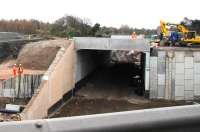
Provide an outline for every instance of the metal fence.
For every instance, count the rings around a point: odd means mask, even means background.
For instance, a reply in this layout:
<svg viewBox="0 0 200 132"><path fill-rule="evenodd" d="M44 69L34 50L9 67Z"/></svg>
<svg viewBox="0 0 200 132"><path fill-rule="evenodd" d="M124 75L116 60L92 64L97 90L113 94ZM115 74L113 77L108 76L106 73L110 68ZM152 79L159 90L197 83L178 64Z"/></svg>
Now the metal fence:
<svg viewBox="0 0 200 132"><path fill-rule="evenodd" d="M33 96L35 90L40 84L42 75L21 75L23 76L18 76L14 78L11 78L2 82L2 88L0 88L1 89L0 94L1 97L11 97L24 98L28 98L32 97L32 94Z"/></svg>

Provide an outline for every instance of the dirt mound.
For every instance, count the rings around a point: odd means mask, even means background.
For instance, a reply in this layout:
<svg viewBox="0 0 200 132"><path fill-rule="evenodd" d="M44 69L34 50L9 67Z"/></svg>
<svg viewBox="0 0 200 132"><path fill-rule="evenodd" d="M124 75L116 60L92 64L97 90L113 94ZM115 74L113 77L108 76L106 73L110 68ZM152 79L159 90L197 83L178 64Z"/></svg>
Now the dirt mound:
<svg viewBox="0 0 200 132"><path fill-rule="evenodd" d="M59 49L59 47L45 47L43 48L34 48L34 50L31 48L23 49L19 55L18 60L17 58L17 63L21 63L22 64L24 68L29 69L40 70L44 70L48 69L49 65L51 64L55 57Z"/></svg>
<svg viewBox="0 0 200 132"><path fill-rule="evenodd" d="M69 43L70 42L65 39L59 39L55 40L51 40L36 42L25 45L21 51L20 52L18 56L17 61L18 65L20 63L22 64L24 68L28 69L37 70L47 70L50 65L56 56L57 53L60 48L62 47L66 48Z"/></svg>

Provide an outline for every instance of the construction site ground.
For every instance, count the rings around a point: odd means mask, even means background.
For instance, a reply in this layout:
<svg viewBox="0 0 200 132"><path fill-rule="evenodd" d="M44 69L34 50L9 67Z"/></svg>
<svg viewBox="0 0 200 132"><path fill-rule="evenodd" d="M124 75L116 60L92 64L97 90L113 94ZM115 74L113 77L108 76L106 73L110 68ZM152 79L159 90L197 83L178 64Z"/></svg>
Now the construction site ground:
<svg viewBox="0 0 200 132"><path fill-rule="evenodd" d="M130 80L127 78L131 76L130 68L123 66L113 68L105 67L97 70L91 75L87 81L75 95L72 99L68 100L52 117L66 117L83 115L87 115L104 113L115 112L135 110L142 109L162 107L182 105L191 104L184 101L174 101L154 100L150 100L142 96L138 96L135 92L136 86L130 84Z"/></svg>

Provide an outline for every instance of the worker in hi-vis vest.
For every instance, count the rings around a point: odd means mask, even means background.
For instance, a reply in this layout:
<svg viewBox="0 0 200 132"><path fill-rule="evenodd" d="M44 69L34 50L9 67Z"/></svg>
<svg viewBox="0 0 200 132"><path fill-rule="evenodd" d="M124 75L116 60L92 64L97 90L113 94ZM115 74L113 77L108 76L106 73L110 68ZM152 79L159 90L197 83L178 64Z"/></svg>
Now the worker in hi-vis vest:
<svg viewBox="0 0 200 132"><path fill-rule="evenodd" d="M22 64L19 64L18 67L18 72L17 70L18 74L18 88L17 97L19 98L20 97L21 87L21 76L23 73L23 69Z"/></svg>
<svg viewBox="0 0 200 132"><path fill-rule="evenodd" d="M18 75L21 75L23 73L23 69L22 64L19 64L18 69Z"/></svg>
<svg viewBox="0 0 200 132"><path fill-rule="evenodd" d="M134 41L137 37L136 33L134 32L132 32L131 37Z"/></svg>
<svg viewBox="0 0 200 132"><path fill-rule="evenodd" d="M12 73L14 77L17 75L17 64L14 64L12 68Z"/></svg>

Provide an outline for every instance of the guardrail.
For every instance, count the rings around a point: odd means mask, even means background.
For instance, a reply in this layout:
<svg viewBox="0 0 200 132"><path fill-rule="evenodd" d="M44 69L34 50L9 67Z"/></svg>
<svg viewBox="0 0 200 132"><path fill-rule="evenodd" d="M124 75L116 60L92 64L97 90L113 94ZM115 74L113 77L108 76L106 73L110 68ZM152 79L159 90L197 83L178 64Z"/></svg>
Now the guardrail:
<svg viewBox="0 0 200 132"><path fill-rule="evenodd" d="M200 105L191 105L189 106L181 106L161 108L151 109L132 111L113 113L93 115L62 118L49 119L37 120L33 120L17 122L8 122L0 123L0 132L31 132L128 132L162 132L200 132Z"/></svg>

